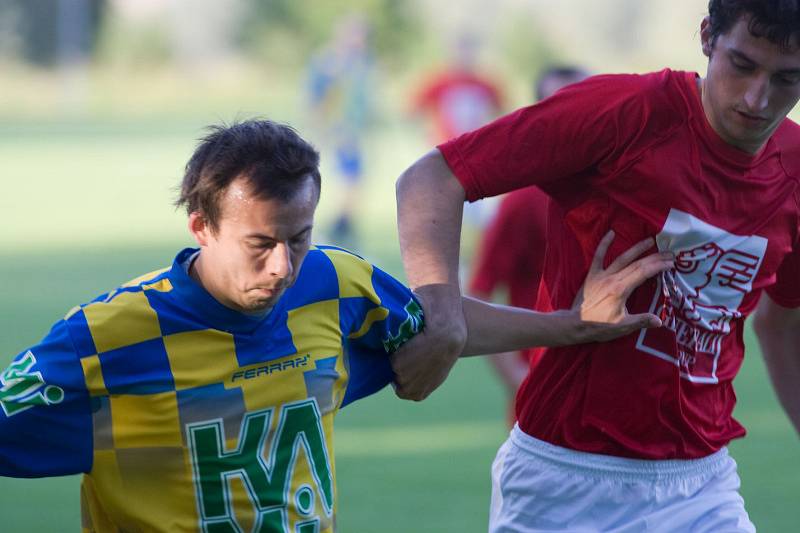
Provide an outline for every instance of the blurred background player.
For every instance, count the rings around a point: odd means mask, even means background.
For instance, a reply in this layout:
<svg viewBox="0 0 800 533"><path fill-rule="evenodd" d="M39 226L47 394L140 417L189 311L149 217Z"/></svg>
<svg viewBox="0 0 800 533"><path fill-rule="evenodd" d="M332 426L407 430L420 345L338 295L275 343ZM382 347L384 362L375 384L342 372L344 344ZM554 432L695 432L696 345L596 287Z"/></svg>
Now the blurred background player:
<svg viewBox="0 0 800 533"><path fill-rule="evenodd" d="M429 76L418 89L413 100L413 113L427 118L430 126L432 140L437 144L476 128L497 117L502 108L503 98L501 90L496 83L480 71L477 61L480 43L477 37L471 34L464 33L458 37L453 46L451 62Z"/></svg>
<svg viewBox="0 0 800 533"><path fill-rule="evenodd" d="M470 294L489 301L499 287L505 289L508 302L511 306L535 309L546 246L546 236L548 208L555 208L549 204L547 195L537 187L529 187L506 194L481 237L469 286ZM518 352L491 355L488 359L502 381L510 398L508 413L509 422L512 426L515 419L513 397L527 374L529 366L533 366L536 348ZM580 81L589 76L588 71L579 66L549 66L539 75L534 88L537 101L544 100L563 87Z"/></svg>
<svg viewBox="0 0 800 533"><path fill-rule="evenodd" d="M356 238L353 221L358 204L364 172L363 149L363 139L370 117L372 104L370 100L371 79L374 60L369 46L370 28L366 19L359 15L353 14L340 19L331 42L312 58L309 65L308 86L313 121L317 130L326 137L326 143L334 154L337 173L341 178L341 198L338 203L339 209L331 226L331 240L347 247L356 247Z"/></svg>
<svg viewBox="0 0 800 533"><path fill-rule="evenodd" d="M425 79L414 95L412 103L412 113L427 119L430 140L437 144L477 128L499 116L503 108L503 94L499 85L481 70L479 60L481 43L479 38L472 33L464 32L459 35L451 45L450 61ZM465 205L465 221L476 229L482 229L495 210L496 202L492 199Z"/></svg>

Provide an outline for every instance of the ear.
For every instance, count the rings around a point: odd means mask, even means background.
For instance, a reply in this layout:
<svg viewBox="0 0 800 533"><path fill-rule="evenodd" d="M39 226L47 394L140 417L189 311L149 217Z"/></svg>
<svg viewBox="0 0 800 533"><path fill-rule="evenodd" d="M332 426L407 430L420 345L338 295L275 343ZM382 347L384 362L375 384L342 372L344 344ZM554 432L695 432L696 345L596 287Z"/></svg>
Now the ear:
<svg viewBox="0 0 800 533"><path fill-rule="evenodd" d="M710 19L707 15L701 22L700 31L701 43L702 47L702 51L705 56L710 58L713 50L713 40L711 32Z"/></svg>
<svg viewBox="0 0 800 533"><path fill-rule="evenodd" d="M197 211L190 213L188 220L188 228L190 232L201 247L205 247L212 236L212 231L210 226L202 214Z"/></svg>

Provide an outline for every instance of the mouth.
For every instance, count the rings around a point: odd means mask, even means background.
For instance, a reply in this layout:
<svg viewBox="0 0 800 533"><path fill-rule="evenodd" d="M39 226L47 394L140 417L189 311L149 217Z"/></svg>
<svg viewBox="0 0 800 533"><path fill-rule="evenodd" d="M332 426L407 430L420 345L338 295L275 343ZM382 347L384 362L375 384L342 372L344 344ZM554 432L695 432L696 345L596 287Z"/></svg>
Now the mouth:
<svg viewBox="0 0 800 533"><path fill-rule="evenodd" d="M767 118L758 115L754 115L740 110L735 110L736 113L745 124L754 127L762 126L768 122Z"/></svg>
<svg viewBox="0 0 800 533"><path fill-rule="evenodd" d="M268 297L273 297L279 295L283 291L285 287L278 287L272 288L258 287L251 290L263 296Z"/></svg>

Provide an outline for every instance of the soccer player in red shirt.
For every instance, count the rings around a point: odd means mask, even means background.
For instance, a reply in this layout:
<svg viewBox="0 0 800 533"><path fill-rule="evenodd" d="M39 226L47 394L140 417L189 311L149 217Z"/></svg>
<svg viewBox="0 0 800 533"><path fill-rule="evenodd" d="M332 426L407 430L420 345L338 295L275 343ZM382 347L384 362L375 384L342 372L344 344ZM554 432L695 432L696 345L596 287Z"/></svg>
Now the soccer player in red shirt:
<svg viewBox="0 0 800 533"><path fill-rule="evenodd" d="M438 147L415 163L398 181L399 236L409 281L421 297L428 321L425 333L393 358L398 395L422 400L445 379L465 335L457 275L461 203L534 184L543 188L565 214L563 224L548 226L548 244L558 252L546 255L538 309L562 308L572 302L594 245L609 227L619 236L611 255L645 236L655 236L658 248L676 254L675 268L636 290L629 301L630 310L660 313L665 326L608 342L547 350L516 396L518 424L494 461L490 531L587 530L754 531L738 492L739 477L725 445L746 432L732 416L735 400L733 382L744 356L743 320L759 306L755 327L775 390L794 426L800 431L800 127L785 117L800 99L800 6L796 0L712 0L700 27L702 50L709 60L706 75L668 70L644 75L598 76L564 89L540 104L520 110Z"/></svg>
<svg viewBox="0 0 800 533"><path fill-rule="evenodd" d="M488 301L499 286L506 288L509 304L515 307L534 309L540 282L545 248L548 204L547 195L537 187L528 187L509 193L504 197L497 211L482 234L469 286L470 294ZM505 386L510 398L516 393L538 352L532 349L515 352L490 355L488 359ZM588 75L584 69L571 66L554 66L544 70L537 80L535 87L536 99L541 102L563 87L584 80ZM510 402L508 419L512 425L516 419L513 402Z"/></svg>

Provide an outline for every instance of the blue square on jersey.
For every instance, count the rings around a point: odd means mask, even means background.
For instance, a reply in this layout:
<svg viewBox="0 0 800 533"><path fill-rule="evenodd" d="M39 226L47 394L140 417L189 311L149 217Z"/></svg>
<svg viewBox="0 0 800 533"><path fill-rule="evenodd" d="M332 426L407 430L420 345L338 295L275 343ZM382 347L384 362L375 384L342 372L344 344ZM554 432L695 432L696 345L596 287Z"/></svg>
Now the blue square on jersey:
<svg viewBox="0 0 800 533"><path fill-rule="evenodd" d="M175 386L165 347L161 337L102 353L99 357L103 376L106 388L110 394L151 394L174 390Z"/></svg>
<svg viewBox="0 0 800 533"><path fill-rule="evenodd" d="M97 354L97 352L83 309L81 309L65 320L70 328L70 335L77 354L81 358Z"/></svg>
<svg viewBox="0 0 800 533"><path fill-rule="evenodd" d="M240 366L252 365L295 354L297 350L294 344L292 334L287 325L287 314L285 310L275 308L272 315L266 319L262 325L251 335L243 334L234 334L234 341L237 360Z"/></svg>
<svg viewBox="0 0 800 533"><path fill-rule="evenodd" d="M339 284L337 272L333 264L325 254L318 250L311 250L302 264L298 277L293 286L288 289L284 295L282 303L286 310L296 309L319 301L335 299L339 297Z"/></svg>

